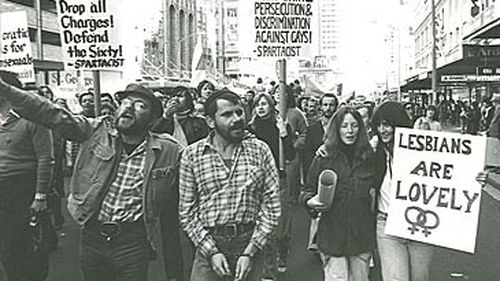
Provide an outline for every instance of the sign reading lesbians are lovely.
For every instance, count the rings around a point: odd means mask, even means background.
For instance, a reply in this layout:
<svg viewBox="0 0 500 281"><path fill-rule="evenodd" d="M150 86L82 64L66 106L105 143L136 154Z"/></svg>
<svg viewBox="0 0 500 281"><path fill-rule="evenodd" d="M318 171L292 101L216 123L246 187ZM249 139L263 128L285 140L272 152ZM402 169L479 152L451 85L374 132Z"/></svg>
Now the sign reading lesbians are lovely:
<svg viewBox="0 0 500 281"><path fill-rule="evenodd" d="M486 138L478 136L401 128L397 128L394 137L394 156L392 168L392 176L388 217L385 230L386 234L467 252L474 253L475 249L481 197L481 185L475 180L476 174L483 169L485 160Z"/></svg>

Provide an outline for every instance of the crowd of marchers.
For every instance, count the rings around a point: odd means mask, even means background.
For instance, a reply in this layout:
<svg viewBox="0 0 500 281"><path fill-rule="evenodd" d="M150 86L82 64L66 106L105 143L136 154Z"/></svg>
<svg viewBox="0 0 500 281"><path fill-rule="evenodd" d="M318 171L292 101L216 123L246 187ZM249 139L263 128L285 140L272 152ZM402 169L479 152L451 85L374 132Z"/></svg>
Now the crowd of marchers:
<svg viewBox="0 0 500 281"><path fill-rule="evenodd" d="M131 84L115 94L101 94L101 111L96 115L94 93L90 91L77 95L82 112L72 113L64 99L55 98L50 88L24 89L14 73L0 71L0 278L12 281L43 281L48 277L50 252L57 248L57 232L64 226L63 203L67 201L67 212L80 225L79 246L81 277L87 281L147 281L151 260L157 260L161 266L162 280L276 280L287 271L293 218L292 206L300 204L311 217L308 249L319 256L323 266L324 280L364 281L369 280L428 281L433 249L432 245L386 235L384 230L388 214L393 165L394 131L398 127L438 130L461 121L463 113L445 113L453 104L441 102L421 110L419 105L388 100L355 104L353 99L341 103L335 94L305 95L298 80L289 85L263 84L262 79L242 96L226 88L217 89L210 81L202 81L197 88L178 86L167 92L155 92L139 84ZM464 124L477 117L479 124L464 125L464 132L477 133L480 128L485 129L493 136L498 136L500 95L484 100L484 114L474 117L478 109L464 110ZM333 199L327 203L317 199L319 177L326 169L336 174ZM482 183L487 182L487 172L476 177ZM478 128L469 132L470 125Z"/></svg>

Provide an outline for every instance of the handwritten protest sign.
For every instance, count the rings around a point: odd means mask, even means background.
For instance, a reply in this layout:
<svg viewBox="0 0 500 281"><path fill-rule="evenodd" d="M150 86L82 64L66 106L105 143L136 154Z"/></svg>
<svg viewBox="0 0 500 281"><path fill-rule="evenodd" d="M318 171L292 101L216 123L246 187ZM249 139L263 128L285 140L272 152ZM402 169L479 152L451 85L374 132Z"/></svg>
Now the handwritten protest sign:
<svg viewBox="0 0 500 281"><path fill-rule="evenodd" d="M483 169L485 158L486 138L478 136L410 129L398 128L395 133L394 154L392 169L392 181L387 224L385 230L387 234L467 252L474 253L480 207L481 185L474 180L477 173Z"/></svg>
<svg viewBox="0 0 500 281"><path fill-rule="evenodd" d="M17 73L20 80L25 83L30 83L35 82L35 76L33 59L27 21L27 16L25 11L15 11L17 12L0 13L0 69Z"/></svg>
<svg viewBox="0 0 500 281"><path fill-rule="evenodd" d="M65 64L68 68L73 69L98 70L99 69L118 69L124 66L124 51L121 43L118 19L120 1L96 0L92 1L86 0L58 0L57 5L58 19L61 32L60 33Z"/></svg>
<svg viewBox="0 0 500 281"><path fill-rule="evenodd" d="M271 58L275 59L282 58L304 57L309 53L313 43L314 38L315 22L317 15L317 4L318 0L253 0L251 1L241 1L240 8L244 22L240 23L240 32L243 36L240 44L244 53L246 52L250 57L259 58ZM249 49L244 48L248 46Z"/></svg>

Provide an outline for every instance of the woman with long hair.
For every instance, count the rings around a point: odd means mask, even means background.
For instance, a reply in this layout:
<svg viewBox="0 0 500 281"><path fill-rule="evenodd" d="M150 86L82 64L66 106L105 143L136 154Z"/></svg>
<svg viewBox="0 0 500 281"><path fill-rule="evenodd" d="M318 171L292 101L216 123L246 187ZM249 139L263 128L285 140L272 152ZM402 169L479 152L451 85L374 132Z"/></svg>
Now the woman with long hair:
<svg viewBox="0 0 500 281"><path fill-rule="evenodd" d="M338 110L332 118L325 134L325 147L328 153L326 157L315 156L308 173L307 182L302 191L301 201L312 216L316 217L321 212L317 234L317 243L323 262L325 280L331 281L368 281L371 252L375 246L375 230L374 217L371 207L370 190L374 184L374 153L369 142L364 123L361 116L354 108L346 106ZM337 174L337 180L332 203L328 204L318 200L317 190L320 174L326 170L331 170Z"/></svg>
<svg viewBox="0 0 500 281"><path fill-rule="evenodd" d="M286 160L294 159L295 153L291 136L291 129L277 113L274 101L270 95L266 93L259 93L253 98L254 110L254 115L250 124L250 130L255 134L257 138L267 143L270 148L277 167L279 168L280 174L280 190L282 211L279 225L274 234L273 240L265 249L266 264L263 277L272 279L277 271L281 272L285 271L291 232L291 218L289 204L289 191L287 187L286 180L285 167L280 164L280 141L282 142L284 155Z"/></svg>
<svg viewBox="0 0 500 281"><path fill-rule="evenodd" d="M385 234L385 227L388 214L393 170L392 165L395 129L399 127L411 128L411 123L403 106L396 102L384 102L375 111L372 117L371 125L379 140L376 148L375 157L375 186L377 190L376 210L377 212L377 247L380 257L383 280L386 281L395 280L418 281L429 281L429 269L433 251L430 245L406 239L396 237Z"/></svg>

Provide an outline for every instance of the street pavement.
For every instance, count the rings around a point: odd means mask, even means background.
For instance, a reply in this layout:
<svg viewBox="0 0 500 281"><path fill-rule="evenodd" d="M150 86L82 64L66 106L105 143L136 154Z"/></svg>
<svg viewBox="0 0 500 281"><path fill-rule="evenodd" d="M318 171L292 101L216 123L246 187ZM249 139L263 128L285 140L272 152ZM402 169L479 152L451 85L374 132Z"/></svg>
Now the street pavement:
<svg viewBox="0 0 500 281"><path fill-rule="evenodd" d="M431 281L454 281L458 280L481 281L493 281L500 280L500 267L498 261L500 261L500 192L492 189L483 193L481 207L476 251L474 255L442 248L436 248L431 270ZM322 268L318 256L306 250L309 226L309 218L302 206L296 205L293 209L294 220L290 254L287 272L279 279L286 281L306 281L323 280ZM53 253L51 260L49 281L67 281L80 280L78 248L78 225L66 214L66 222L60 236L59 248ZM150 276L150 281L160 281L154 268ZM462 276L461 279L454 278L451 274ZM457 128L448 128L448 131L455 131ZM460 235L459 232L453 235Z"/></svg>

